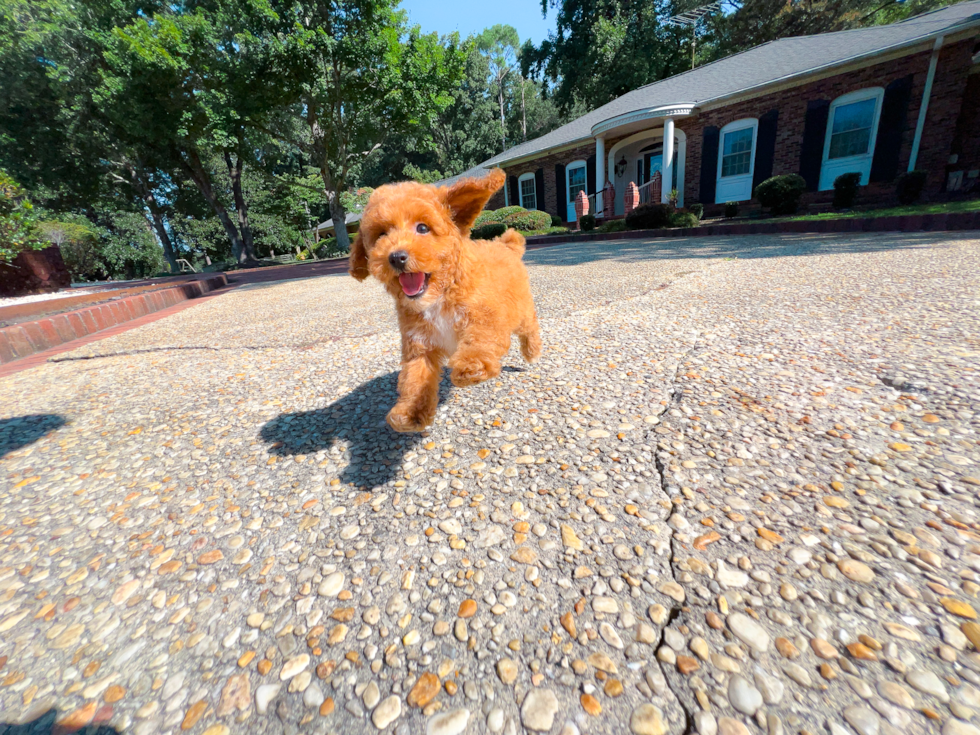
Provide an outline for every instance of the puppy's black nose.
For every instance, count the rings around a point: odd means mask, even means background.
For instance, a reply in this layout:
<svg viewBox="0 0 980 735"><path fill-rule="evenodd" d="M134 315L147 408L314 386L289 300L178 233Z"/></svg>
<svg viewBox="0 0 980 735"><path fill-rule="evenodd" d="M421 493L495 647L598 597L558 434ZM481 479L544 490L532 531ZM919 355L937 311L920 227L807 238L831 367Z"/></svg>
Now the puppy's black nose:
<svg viewBox="0 0 980 735"><path fill-rule="evenodd" d="M392 252L389 256L389 262L391 266L397 270L403 270L409 258L408 253L400 250Z"/></svg>

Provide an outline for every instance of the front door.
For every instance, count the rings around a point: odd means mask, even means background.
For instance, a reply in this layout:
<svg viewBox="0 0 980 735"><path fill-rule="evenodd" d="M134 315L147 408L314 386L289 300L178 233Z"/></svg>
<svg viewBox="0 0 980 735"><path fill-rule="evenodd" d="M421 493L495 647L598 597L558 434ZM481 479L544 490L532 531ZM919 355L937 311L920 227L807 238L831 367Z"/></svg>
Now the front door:
<svg viewBox="0 0 980 735"><path fill-rule="evenodd" d="M567 176L566 188L568 200L566 221L571 222L576 222L575 201L576 197L580 191L587 191L587 168L585 162L578 162L572 164L566 168L566 178Z"/></svg>

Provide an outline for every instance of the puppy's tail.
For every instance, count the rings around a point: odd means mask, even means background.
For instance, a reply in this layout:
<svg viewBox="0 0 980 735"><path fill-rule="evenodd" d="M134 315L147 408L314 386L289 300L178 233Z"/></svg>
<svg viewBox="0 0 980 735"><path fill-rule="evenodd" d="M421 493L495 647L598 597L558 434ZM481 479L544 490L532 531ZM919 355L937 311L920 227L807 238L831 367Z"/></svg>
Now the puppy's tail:
<svg viewBox="0 0 980 735"><path fill-rule="evenodd" d="M525 252L525 237L514 229L510 228L497 238L495 242L498 242L512 251L520 258Z"/></svg>

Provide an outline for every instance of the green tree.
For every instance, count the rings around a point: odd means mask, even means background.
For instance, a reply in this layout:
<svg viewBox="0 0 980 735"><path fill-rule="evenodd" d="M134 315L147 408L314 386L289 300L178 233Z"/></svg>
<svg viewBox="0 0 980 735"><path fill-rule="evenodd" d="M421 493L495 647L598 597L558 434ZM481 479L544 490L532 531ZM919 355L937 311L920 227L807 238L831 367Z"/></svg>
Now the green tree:
<svg viewBox="0 0 980 735"><path fill-rule="evenodd" d="M524 120L523 111L523 100L524 96L523 77L520 73L520 44L518 32L510 25L498 24L484 30L475 40L476 47L487 59L493 88L495 88L499 110L501 145L501 151L506 150L506 130L507 126L505 110L508 85L516 74L519 78L522 103L522 120ZM524 137L526 141L526 122L522 127L525 133Z"/></svg>
<svg viewBox="0 0 980 735"><path fill-rule="evenodd" d="M347 190L369 156L383 146L386 141L401 135L427 136L439 112L452 102L452 92L459 80L465 60L454 36L443 43L434 35L423 35L418 28L405 29L404 13L396 10L396 0L285 0L277 9L291 31L276 38L281 67L289 71L281 85L296 97L276 127L279 136L298 148L319 172L332 220L342 224L347 216L339 194ZM344 226L336 227L339 247L349 249L349 239Z"/></svg>
<svg viewBox="0 0 980 735"><path fill-rule="evenodd" d="M269 60L264 54L264 45L253 41L271 29L278 19L266 0L217 0L171 6L151 16L141 16L126 26L114 28L107 39L104 55L106 65L94 99L122 138L149 150L181 171L199 190L227 232L236 262L245 263L255 260L254 240L248 216L248 205L242 189L242 174L255 144L251 130L282 100L277 86L261 82L270 72ZM217 152L231 185L231 207L221 196L213 180L219 167L212 152ZM233 221L229 208L237 215Z"/></svg>
<svg viewBox="0 0 980 735"><path fill-rule="evenodd" d="M556 29L538 46L526 41L521 52L522 74L547 81L553 88L554 98L563 114L570 115L574 109L591 110L637 87L662 79L689 68L683 49L686 32L663 23L677 8L672 0L542 0L542 11L550 6L556 10Z"/></svg>

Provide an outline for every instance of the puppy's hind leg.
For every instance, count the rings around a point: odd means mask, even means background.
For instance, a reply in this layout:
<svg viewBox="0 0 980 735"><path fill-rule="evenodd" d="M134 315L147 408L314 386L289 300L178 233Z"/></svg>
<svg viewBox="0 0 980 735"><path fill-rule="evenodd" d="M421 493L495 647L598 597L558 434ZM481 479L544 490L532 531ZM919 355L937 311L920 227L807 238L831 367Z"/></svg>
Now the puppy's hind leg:
<svg viewBox="0 0 980 735"><path fill-rule="evenodd" d="M392 429L399 432L420 432L433 422L438 404L438 394L443 354L439 352L428 352L404 361L398 380L399 399L387 415L387 422Z"/></svg>
<svg viewBox="0 0 980 735"><path fill-rule="evenodd" d="M521 352L526 361L530 363L534 362L540 357L542 346L536 313L532 311L529 317L518 328L517 333L520 343Z"/></svg>

